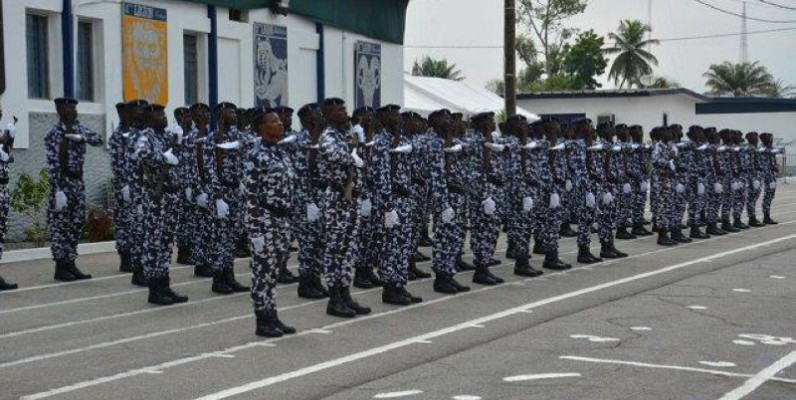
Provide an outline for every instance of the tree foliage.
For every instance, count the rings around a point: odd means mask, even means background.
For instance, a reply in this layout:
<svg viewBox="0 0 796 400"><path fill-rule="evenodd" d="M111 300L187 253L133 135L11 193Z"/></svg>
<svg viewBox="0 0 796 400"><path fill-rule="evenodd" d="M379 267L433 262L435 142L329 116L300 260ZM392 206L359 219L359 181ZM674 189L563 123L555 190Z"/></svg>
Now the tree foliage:
<svg viewBox="0 0 796 400"><path fill-rule="evenodd" d="M653 74L652 67L658 64L657 58L645 48L659 44L657 40L645 39L646 34L651 31L649 26L637 20L625 20L620 22L617 33L609 33L608 38L614 41L614 45L603 50L608 55L616 55L609 73L609 79L613 79L615 83L621 88L627 83L627 87L640 86L641 77Z"/></svg>
<svg viewBox="0 0 796 400"><path fill-rule="evenodd" d="M48 195L50 190L49 179L49 175L47 169L42 169L37 178L32 177L26 173L21 173L18 177L13 189L10 194L10 205L12 210L26 215L33 221L33 225L23 231L27 240L40 246L47 240L47 231L45 221L45 209L48 199Z"/></svg>
<svg viewBox="0 0 796 400"><path fill-rule="evenodd" d="M759 62L749 63L740 63L736 64L726 61L720 64L714 64L710 66L708 71L702 75L707 79L706 84L708 86L710 95L743 97L748 96L765 96L771 94L774 79L765 66L760 65Z"/></svg>
<svg viewBox="0 0 796 400"><path fill-rule="evenodd" d="M596 81L595 77L603 74L607 65L608 61L603 54L604 38L596 34L593 30L580 33L574 45L566 47L567 51L563 61L563 72L570 77L572 89L581 90L592 90L602 86Z"/></svg>
<svg viewBox="0 0 796 400"><path fill-rule="evenodd" d="M415 60L412 70L412 75L416 76L435 77L460 81L464 79L461 71L457 69L455 63L450 63L445 59L434 59L428 56L424 56L421 60Z"/></svg>
<svg viewBox="0 0 796 400"><path fill-rule="evenodd" d="M569 28L564 25L564 21L585 11L588 0L519 0L517 9L518 23L522 25L525 31L520 37L535 39L540 45L543 58L544 71L548 76L558 74L562 59L562 51L567 40L571 38L577 31L573 28Z"/></svg>

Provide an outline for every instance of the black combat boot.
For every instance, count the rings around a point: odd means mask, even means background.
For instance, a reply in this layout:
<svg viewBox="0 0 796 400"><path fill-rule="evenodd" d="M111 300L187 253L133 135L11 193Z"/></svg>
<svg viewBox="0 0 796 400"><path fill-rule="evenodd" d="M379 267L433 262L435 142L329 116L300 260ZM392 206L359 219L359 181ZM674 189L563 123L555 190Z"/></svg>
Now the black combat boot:
<svg viewBox="0 0 796 400"><path fill-rule="evenodd" d="M213 271L210 266L206 264L206 261L198 261L194 268L194 276L198 277L213 278Z"/></svg>
<svg viewBox="0 0 796 400"><path fill-rule="evenodd" d="M149 286L148 280L145 275L143 266L135 265L133 269L131 280L131 284L136 286L145 287Z"/></svg>
<svg viewBox="0 0 796 400"><path fill-rule="evenodd" d="M718 228L717 224L713 223L708 225L706 229L706 234L711 235L718 236L722 236L727 234L728 233L724 231L719 228Z"/></svg>
<svg viewBox="0 0 796 400"><path fill-rule="evenodd" d="M600 257L604 259L615 259L620 258L618 254L615 254L612 247L610 242L608 241L601 241L601 244Z"/></svg>
<svg viewBox="0 0 796 400"><path fill-rule="evenodd" d="M567 270L572 268L572 266L560 260L558 249L546 252L543 268L547 269L563 271L561 270Z"/></svg>
<svg viewBox="0 0 796 400"><path fill-rule="evenodd" d="M431 274L423 271L418 268L415 262L410 260L409 265L409 273L414 275L416 279L426 279L431 277Z"/></svg>
<svg viewBox="0 0 796 400"><path fill-rule="evenodd" d="M345 304L342 298L342 295L339 287L335 286L330 286L328 290L329 292L329 300L327 306L326 313L329 315L345 318L353 318L356 316L356 312Z"/></svg>
<svg viewBox="0 0 796 400"><path fill-rule="evenodd" d="M10 283L6 281L1 277L0 278L0 291L13 290L17 289L19 285L12 283Z"/></svg>
<svg viewBox="0 0 796 400"><path fill-rule="evenodd" d="M360 304L353 299L350 292L350 287L340 287L339 289L342 300L346 306L354 311L358 315L366 315L371 313L371 308Z"/></svg>
<svg viewBox="0 0 796 400"><path fill-rule="evenodd" d="M502 264L502 261L499 260L494 258L495 257L492 257L488 259L486 263L487 266L490 267L496 266Z"/></svg>
<svg viewBox="0 0 796 400"><path fill-rule="evenodd" d="M611 249L611 250L616 257L617 258L624 258L628 257L628 254L620 251L615 247L615 242L612 240L610 240L609 245Z"/></svg>
<svg viewBox="0 0 796 400"><path fill-rule="evenodd" d="M285 334L294 334L298 331L294 327L284 324L278 316L277 310L270 311L271 317L277 328Z"/></svg>
<svg viewBox="0 0 796 400"><path fill-rule="evenodd" d="M681 227L678 226L674 229L672 229L671 234L671 239L679 243L683 243L683 244L692 242L693 241L689 238L688 238L683 235Z"/></svg>
<svg viewBox="0 0 796 400"><path fill-rule="evenodd" d="M170 276L166 276L162 278L163 282L161 283L163 292L173 300L171 301L175 304L181 303L185 303L189 300L188 296L185 296L178 293L171 289L170 284Z"/></svg>
<svg viewBox="0 0 796 400"><path fill-rule="evenodd" d="M422 253L418 250L416 250L411 258L411 259L416 262L425 262L430 260L430 257L427 256Z"/></svg>
<svg viewBox="0 0 796 400"><path fill-rule="evenodd" d="M741 230L745 230L749 229L749 226L743 223L740 218L734 218L734 220L733 227L734 227Z"/></svg>
<svg viewBox="0 0 796 400"><path fill-rule="evenodd" d="M643 236L649 236L653 235L653 233L646 229L643 225L644 224L635 224L631 232L634 235L638 237Z"/></svg>
<svg viewBox="0 0 796 400"><path fill-rule="evenodd" d="M698 227L694 226L692 226L690 230L690 232L689 237L693 239L709 239L710 237L709 235L702 232Z"/></svg>
<svg viewBox="0 0 796 400"><path fill-rule="evenodd" d="M620 227L622 228L617 228L615 238L617 239L626 240L630 240L635 239L638 237L633 234L629 232L628 231L626 227Z"/></svg>
<svg viewBox="0 0 796 400"><path fill-rule="evenodd" d="M678 245L679 243L669 238L669 236L666 230L664 229L660 229L658 235L657 244L663 246L670 247Z"/></svg>
<svg viewBox="0 0 796 400"><path fill-rule="evenodd" d="M530 264L527 256L523 257L521 256L516 259L513 273L518 276L527 277L531 277L531 278L539 276L544 272L534 269Z"/></svg>
<svg viewBox="0 0 796 400"><path fill-rule="evenodd" d="M430 236L429 233L429 229L428 225L425 225L424 229L421 230L419 239L418 244L419 247L432 247L433 245L433 241Z"/></svg>
<svg viewBox="0 0 796 400"><path fill-rule="evenodd" d="M193 265L190 246L184 246L178 246L177 261L176 259L177 264L186 265Z"/></svg>
<svg viewBox="0 0 796 400"><path fill-rule="evenodd" d="M234 252L234 256L237 258L247 258L251 257L251 254L248 243L248 239L246 235L242 235L236 242Z"/></svg>
<svg viewBox="0 0 796 400"><path fill-rule="evenodd" d="M537 241L535 241L532 253L534 254L545 255L546 253L541 244L541 242Z"/></svg>
<svg viewBox="0 0 796 400"><path fill-rule="evenodd" d="M598 263L603 261L602 259L597 257L592 254L588 245L584 246L580 246L578 252L577 258L577 262L583 264L591 264Z"/></svg>
<svg viewBox="0 0 796 400"><path fill-rule="evenodd" d="M219 294L226 295L234 293L234 290L227 284L226 274L224 270L220 268L214 270L212 287L211 288L212 292Z"/></svg>
<svg viewBox="0 0 796 400"><path fill-rule="evenodd" d="M516 259L517 255L516 254L515 246L516 247L513 243L514 242L509 242L508 246L505 253L505 257L508 259Z"/></svg>
<svg viewBox="0 0 796 400"><path fill-rule="evenodd" d="M367 267L365 270L366 274L366 278L368 279L372 286L373 287L378 287L382 286L382 283L372 267Z"/></svg>
<svg viewBox="0 0 796 400"><path fill-rule="evenodd" d="M495 285L501 283L494 279L487 266L486 265L482 265L476 262L476 267L475 272L473 276L472 282L477 284L488 285Z"/></svg>
<svg viewBox="0 0 796 400"><path fill-rule="evenodd" d="M724 231L731 233L736 233L741 231L737 228L733 226L733 224L728 220L726 220L722 222L721 229Z"/></svg>
<svg viewBox="0 0 796 400"><path fill-rule="evenodd" d="M764 213L764 218L763 223L769 225L776 225L780 223L776 221L771 218L770 213Z"/></svg>
<svg viewBox="0 0 796 400"><path fill-rule="evenodd" d="M560 232L559 232L561 237L575 237L577 236L577 232L576 232L572 229L570 223L566 222L562 224L560 228Z"/></svg>
<svg viewBox="0 0 796 400"><path fill-rule="evenodd" d="M405 297L396 285L387 283L384 283L383 287L382 296L382 302L386 304L396 305L401 306L406 306L412 304L411 298Z"/></svg>
<svg viewBox="0 0 796 400"><path fill-rule="evenodd" d="M240 283L236 280L233 266L223 270L224 274L225 282L234 292L246 292L250 291L250 288Z"/></svg>
<svg viewBox="0 0 796 400"><path fill-rule="evenodd" d="M402 286L398 288L399 291L404 297L409 298L412 303L419 303L423 301L421 297L413 295L413 294L409 292L406 288L406 286Z"/></svg>
<svg viewBox="0 0 796 400"><path fill-rule="evenodd" d="M446 294L457 294L458 290L450 283L451 275L444 273L437 273L434 282L433 287L433 291Z"/></svg>
<svg viewBox="0 0 796 400"><path fill-rule="evenodd" d="M76 260L72 260L70 261L64 261L67 263L65 267L68 272L74 276L76 280L87 280L92 278L92 275L81 272L76 266Z"/></svg>
<svg viewBox="0 0 796 400"><path fill-rule="evenodd" d="M168 285L164 281L164 277L153 277L148 279L148 287L149 289L148 302L152 304L164 306L175 304L172 298L164 289L164 285Z"/></svg>
<svg viewBox="0 0 796 400"><path fill-rule="evenodd" d="M356 267L354 273L353 286L363 289L370 289L376 286L371 282L367 269L371 267Z"/></svg>
<svg viewBox="0 0 796 400"><path fill-rule="evenodd" d="M458 253L456 260L456 265L460 272L461 271L471 271L475 270L475 266L472 264L465 261L464 261L462 253Z"/></svg>
<svg viewBox="0 0 796 400"><path fill-rule="evenodd" d="M255 333L257 336L273 338L282 337L284 333L279 327L275 319L275 315L271 311L263 310L255 310L256 322L256 329Z"/></svg>
<svg viewBox="0 0 796 400"><path fill-rule="evenodd" d="M750 217L749 215L749 224L747 224L751 227L762 227L766 225L766 224L761 222L758 220L757 219L755 215L751 215Z"/></svg>
<svg viewBox="0 0 796 400"><path fill-rule="evenodd" d="M130 256L129 252L124 250L118 251L120 262L119 271L125 273L133 273L133 268L131 263Z"/></svg>
<svg viewBox="0 0 796 400"><path fill-rule="evenodd" d="M326 287L325 287L321 281L321 277L318 273L312 277L313 284L315 289L321 293L324 297L329 297L329 292Z"/></svg>
<svg viewBox="0 0 796 400"><path fill-rule="evenodd" d="M279 264L277 278L277 283L282 284L289 284L294 283L298 280L296 278L287 267L287 263L286 260Z"/></svg>
<svg viewBox="0 0 796 400"><path fill-rule="evenodd" d="M299 277L299 283L297 289L298 296L302 298L313 299L322 299L327 296L316 288L313 276L309 275L303 275Z"/></svg>

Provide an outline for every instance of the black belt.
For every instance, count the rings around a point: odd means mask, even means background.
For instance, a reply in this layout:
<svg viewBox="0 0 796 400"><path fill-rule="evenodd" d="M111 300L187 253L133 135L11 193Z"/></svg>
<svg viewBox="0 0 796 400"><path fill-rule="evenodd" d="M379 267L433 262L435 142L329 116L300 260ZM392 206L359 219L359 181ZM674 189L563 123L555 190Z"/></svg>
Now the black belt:
<svg viewBox="0 0 796 400"><path fill-rule="evenodd" d="M464 188L461 185L452 183L447 185L449 191L456 194L464 195L466 192Z"/></svg>
<svg viewBox="0 0 796 400"><path fill-rule="evenodd" d="M7 185L9 182L9 178L7 177L0 177L0 185Z"/></svg>
<svg viewBox="0 0 796 400"><path fill-rule="evenodd" d="M67 170L63 171L64 176L65 176L71 179L76 179L78 180L83 178L83 171L65 171Z"/></svg>
<svg viewBox="0 0 796 400"><path fill-rule="evenodd" d="M394 193L397 195L401 197L410 197L412 194L410 190L399 184L393 184L392 188Z"/></svg>

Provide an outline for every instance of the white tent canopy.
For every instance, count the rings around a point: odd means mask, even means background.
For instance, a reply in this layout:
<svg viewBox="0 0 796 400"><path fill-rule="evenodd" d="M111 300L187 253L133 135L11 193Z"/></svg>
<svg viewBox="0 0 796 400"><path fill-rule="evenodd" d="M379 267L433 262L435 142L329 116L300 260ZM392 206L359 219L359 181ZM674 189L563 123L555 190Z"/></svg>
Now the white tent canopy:
<svg viewBox="0 0 796 400"><path fill-rule="evenodd" d="M406 74L404 78L404 108L426 115L437 109L447 108L453 112L461 112L467 115L472 115L482 112L490 111L498 113L504 110L504 99L485 88L464 82L438 78L413 76ZM532 121L539 119L538 115L517 107L517 113L524 116Z"/></svg>

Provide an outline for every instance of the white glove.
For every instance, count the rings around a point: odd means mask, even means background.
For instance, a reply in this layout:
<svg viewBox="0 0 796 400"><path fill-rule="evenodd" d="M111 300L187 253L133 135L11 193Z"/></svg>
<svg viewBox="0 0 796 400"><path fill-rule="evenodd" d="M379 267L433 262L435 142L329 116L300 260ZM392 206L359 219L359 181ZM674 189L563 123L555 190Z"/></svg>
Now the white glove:
<svg viewBox="0 0 796 400"><path fill-rule="evenodd" d="M452 222L454 220L455 216L456 215L454 210L449 205L441 214L441 218L443 223L447 224Z"/></svg>
<svg viewBox="0 0 796 400"><path fill-rule="evenodd" d="M8 133L8 134L12 139L15 138L16 124L12 122L9 122L7 125L6 129Z"/></svg>
<svg viewBox="0 0 796 400"><path fill-rule="evenodd" d="M0 149L0 161L5 162L6 162L10 159L9 154L4 151L3 150L1 146Z"/></svg>
<svg viewBox="0 0 796 400"><path fill-rule="evenodd" d="M59 212L68 204L68 200L64 192L60 190L56 192L55 197L55 212Z"/></svg>
<svg viewBox="0 0 796 400"><path fill-rule="evenodd" d="M254 236L250 238L254 253L262 253L263 250L265 245L265 240L263 236Z"/></svg>
<svg viewBox="0 0 796 400"><path fill-rule="evenodd" d="M714 192L717 194L719 194L723 193L723 185L720 183L715 183L714 186Z"/></svg>
<svg viewBox="0 0 796 400"><path fill-rule="evenodd" d="M190 202L193 200L192 189L193 188L188 187L186 189L185 187L185 192L186 200Z"/></svg>
<svg viewBox="0 0 796 400"><path fill-rule="evenodd" d="M538 147L539 147L538 142L534 141L531 141L524 146L525 149L530 150L534 149Z"/></svg>
<svg viewBox="0 0 796 400"><path fill-rule="evenodd" d="M626 194L630 194L632 191L631 185L629 183L625 183L623 186L623 193Z"/></svg>
<svg viewBox="0 0 796 400"><path fill-rule="evenodd" d="M568 193L569 192L571 191L573 186L571 180L566 180L565 185L565 189Z"/></svg>
<svg viewBox="0 0 796 400"><path fill-rule="evenodd" d="M726 146L723 146L723 145L717 148L717 150L718 152L722 152L726 151Z"/></svg>
<svg viewBox="0 0 796 400"><path fill-rule="evenodd" d="M735 147L734 146L733 151L738 152L742 149L739 147Z"/></svg>
<svg viewBox="0 0 796 400"><path fill-rule="evenodd" d="M590 192L586 194L586 204L588 208L595 208L596 204L596 199L594 194Z"/></svg>
<svg viewBox="0 0 796 400"><path fill-rule="evenodd" d="M238 141L234 141L232 142L227 142L219 144L216 145L216 147L226 150L236 150L240 148L242 144Z"/></svg>
<svg viewBox="0 0 796 400"><path fill-rule="evenodd" d="M483 209L485 214L489 216L490 216L494 214L496 210L496 204L494 200L490 197L488 198L482 202Z"/></svg>
<svg viewBox="0 0 796 400"><path fill-rule="evenodd" d="M648 182L646 181L642 181L640 184L640 191L643 193L647 192L648 188Z"/></svg>
<svg viewBox="0 0 796 400"><path fill-rule="evenodd" d="M139 204L137 207L136 211L139 216L143 216L144 212L143 210L143 206Z"/></svg>
<svg viewBox="0 0 796 400"><path fill-rule="evenodd" d="M178 145L182 143L183 139L184 132L182 128L179 124L175 124L171 129L172 134L175 136Z"/></svg>
<svg viewBox="0 0 796 400"><path fill-rule="evenodd" d="M522 212L527 213L531 212L532 209L533 211L533 199L529 196L525 197L523 197L522 202Z"/></svg>
<svg viewBox="0 0 796 400"><path fill-rule="evenodd" d="M501 144L491 143L485 143L485 145L493 151L496 152L503 152L506 146Z"/></svg>
<svg viewBox="0 0 796 400"><path fill-rule="evenodd" d="M463 147L462 146L461 144L457 144L455 145L444 149L445 152L453 153L457 153L461 151Z"/></svg>
<svg viewBox="0 0 796 400"><path fill-rule="evenodd" d="M560 207L560 198L558 194L559 193L552 193L550 197L549 208L554 209Z"/></svg>
<svg viewBox="0 0 796 400"><path fill-rule="evenodd" d="M777 186L777 182L775 181L773 181L769 183L769 189L771 190L775 190Z"/></svg>
<svg viewBox="0 0 796 400"><path fill-rule="evenodd" d="M676 172L676 168L674 160L670 160L669 162L669 166L672 171L675 172Z"/></svg>
<svg viewBox="0 0 796 400"><path fill-rule="evenodd" d="M708 146L707 144L704 144L697 148L698 151L703 151L707 150Z"/></svg>
<svg viewBox="0 0 796 400"><path fill-rule="evenodd" d="M679 183L677 183L677 184L675 187L676 192L680 194L684 193L685 191L685 187L683 184Z"/></svg>
<svg viewBox="0 0 796 400"><path fill-rule="evenodd" d="M353 158L355 167L360 168L364 167L364 163L357 153L356 149L354 149L351 154L352 158Z"/></svg>
<svg viewBox="0 0 796 400"><path fill-rule="evenodd" d="M385 225L386 228L390 229L396 226L400 225L399 218L397 212L394 210L384 213Z"/></svg>
<svg viewBox="0 0 796 400"><path fill-rule="evenodd" d="M705 188L704 184L700 182L697 186L697 194L699 195L703 195L705 192Z"/></svg>
<svg viewBox="0 0 796 400"><path fill-rule="evenodd" d="M731 185L731 189L734 191L735 191L739 190L741 186L739 182L735 181L733 181Z"/></svg>
<svg viewBox="0 0 796 400"><path fill-rule="evenodd" d="M561 143L551 148L550 150L557 151L564 150L565 148L565 144L563 143Z"/></svg>
<svg viewBox="0 0 796 400"><path fill-rule="evenodd" d="M601 150L603 149L603 145L601 144L597 144L592 146L587 149L588 150L594 151Z"/></svg>
<svg viewBox="0 0 796 400"><path fill-rule="evenodd" d="M365 141L365 132L363 128L359 123L352 128L352 133L356 134L360 143L364 143Z"/></svg>
<svg viewBox="0 0 796 400"><path fill-rule="evenodd" d="M163 154L164 159L167 164L175 166L174 165L179 165L179 161L177 158L173 153L172 149L170 149L164 153Z"/></svg>
<svg viewBox="0 0 796 400"><path fill-rule="evenodd" d="M758 180L754 180L753 183L753 187L756 191L757 190L760 188L761 185L761 182Z"/></svg>
<svg viewBox="0 0 796 400"><path fill-rule="evenodd" d="M620 152L621 150L621 146L619 145L614 145L613 147L612 145L611 151L614 152Z"/></svg>
<svg viewBox="0 0 796 400"><path fill-rule="evenodd" d="M372 204L370 200L369 199L365 199L361 201L360 208L360 215L364 217L369 217L371 214L372 208Z"/></svg>
<svg viewBox="0 0 796 400"><path fill-rule="evenodd" d="M279 145L283 145L292 143L296 141L297 137L296 135L291 135L284 138L278 142Z"/></svg>
<svg viewBox="0 0 796 400"><path fill-rule="evenodd" d="M130 193L130 189L129 185L125 185L121 190L122 198L125 203L129 203L131 199Z"/></svg>
<svg viewBox="0 0 796 400"><path fill-rule="evenodd" d="M217 216L222 219L226 219L228 217L229 213L229 207L227 203L223 200L222 199L218 199L217 201L216 199L216 206Z"/></svg>
<svg viewBox="0 0 796 400"><path fill-rule="evenodd" d="M602 201L604 205L608 205L612 203L614 199L613 195L609 192L605 192L602 197Z"/></svg>
<svg viewBox="0 0 796 400"><path fill-rule="evenodd" d="M208 199L208 197L206 193L200 193L196 198L197 205L201 207L207 207Z"/></svg>
<svg viewBox="0 0 796 400"><path fill-rule="evenodd" d="M306 218L308 222L313 222L317 221L320 217L320 211L316 204L314 203L309 203L306 207Z"/></svg>
<svg viewBox="0 0 796 400"><path fill-rule="evenodd" d="M77 134L66 134L65 137L66 138L72 141L77 142L82 142L84 139L85 138L81 135Z"/></svg>
<svg viewBox="0 0 796 400"><path fill-rule="evenodd" d="M409 153L413 150L413 146L411 144L407 144L405 145L399 146L390 150L391 152L396 153L402 153L404 154Z"/></svg>

